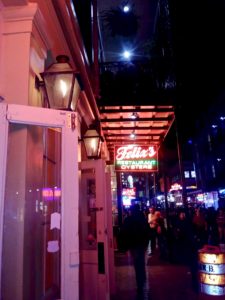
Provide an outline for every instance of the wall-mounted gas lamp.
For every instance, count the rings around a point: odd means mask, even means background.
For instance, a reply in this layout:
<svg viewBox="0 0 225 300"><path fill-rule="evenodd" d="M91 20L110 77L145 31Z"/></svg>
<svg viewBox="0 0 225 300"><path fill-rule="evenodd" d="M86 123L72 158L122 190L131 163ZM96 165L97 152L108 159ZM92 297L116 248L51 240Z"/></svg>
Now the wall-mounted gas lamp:
<svg viewBox="0 0 225 300"><path fill-rule="evenodd" d="M57 62L50 65L48 69L44 72L40 74L43 80L43 85L44 85L48 103L48 107L53 109L57 109L75 111L81 89L81 84L79 74L76 70L72 69L71 65L69 63L69 57L65 55L60 55L55 58Z"/></svg>
<svg viewBox="0 0 225 300"><path fill-rule="evenodd" d="M92 124L91 124L83 136L82 139L83 140L87 156L87 158L92 159L99 159L101 154L101 145L104 140L100 133L100 129L98 124L94 123Z"/></svg>

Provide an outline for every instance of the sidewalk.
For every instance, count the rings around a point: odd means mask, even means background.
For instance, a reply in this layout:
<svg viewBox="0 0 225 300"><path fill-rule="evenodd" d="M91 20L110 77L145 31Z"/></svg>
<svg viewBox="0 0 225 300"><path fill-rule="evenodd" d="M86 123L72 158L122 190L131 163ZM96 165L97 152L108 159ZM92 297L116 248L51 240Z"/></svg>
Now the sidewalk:
<svg viewBox="0 0 225 300"><path fill-rule="evenodd" d="M143 295L137 297L136 290L135 275L129 253L115 253L116 279L117 293L111 300L187 300L224 300L225 296L213 296L200 293L199 295L193 291L191 281L191 274L187 266L172 264L159 259L157 253L151 257L146 257L147 279L145 290Z"/></svg>

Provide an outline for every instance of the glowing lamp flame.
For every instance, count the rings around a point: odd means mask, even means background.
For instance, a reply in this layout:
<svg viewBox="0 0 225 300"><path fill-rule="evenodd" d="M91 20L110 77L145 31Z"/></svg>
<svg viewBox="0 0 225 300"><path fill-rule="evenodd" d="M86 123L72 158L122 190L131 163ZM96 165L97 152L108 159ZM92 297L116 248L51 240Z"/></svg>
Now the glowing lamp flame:
<svg viewBox="0 0 225 300"><path fill-rule="evenodd" d="M67 92L67 86L65 82L66 81L60 80L60 89L62 93L62 95L64 98Z"/></svg>
<svg viewBox="0 0 225 300"><path fill-rule="evenodd" d="M91 143L91 147L93 154L95 152L96 148L96 144L95 140L92 140Z"/></svg>

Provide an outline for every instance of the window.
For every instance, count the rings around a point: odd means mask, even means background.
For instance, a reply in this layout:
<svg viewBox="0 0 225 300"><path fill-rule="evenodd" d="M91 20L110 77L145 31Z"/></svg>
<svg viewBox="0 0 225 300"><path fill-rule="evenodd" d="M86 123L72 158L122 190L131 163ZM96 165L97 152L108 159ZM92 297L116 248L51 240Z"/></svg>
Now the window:
<svg viewBox="0 0 225 300"><path fill-rule="evenodd" d="M191 171L191 176L192 178L196 178L196 172L195 171Z"/></svg>
<svg viewBox="0 0 225 300"><path fill-rule="evenodd" d="M190 176L190 175L189 171L184 171L184 174L185 178L189 178Z"/></svg>

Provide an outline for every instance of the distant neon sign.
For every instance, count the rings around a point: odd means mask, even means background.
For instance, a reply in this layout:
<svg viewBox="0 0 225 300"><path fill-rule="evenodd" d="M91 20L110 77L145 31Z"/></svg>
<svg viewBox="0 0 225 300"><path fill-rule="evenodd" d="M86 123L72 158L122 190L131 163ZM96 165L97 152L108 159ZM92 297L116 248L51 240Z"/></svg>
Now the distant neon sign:
<svg viewBox="0 0 225 300"><path fill-rule="evenodd" d="M136 188L125 188L127 189L123 189L122 192L122 196L124 196L135 197L136 193Z"/></svg>
<svg viewBox="0 0 225 300"><path fill-rule="evenodd" d="M50 201L59 199L61 196L61 189L57 188L43 188L42 191L42 196L44 200Z"/></svg>
<svg viewBox="0 0 225 300"><path fill-rule="evenodd" d="M171 185L170 191L173 191L182 190L182 186L180 184L176 183L172 184L174 185Z"/></svg>
<svg viewBox="0 0 225 300"><path fill-rule="evenodd" d="M127 145L123 146L116 146L115 149L115 170L118 171L131 171L135 172L139 171L146 172L157 171L158 167L157 151L155 146L149 145L151 146L139 145Z"/></svg>
<svg viewBox="0 0 225 300"><path fill-rule="evenodd" d="M54 192L53 189L49 188L43 188L42 193L43 198L46 200L53 200L54 196Z"/></svg>

